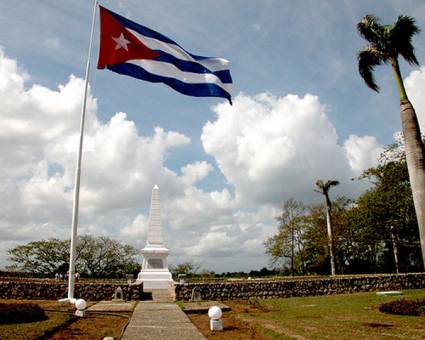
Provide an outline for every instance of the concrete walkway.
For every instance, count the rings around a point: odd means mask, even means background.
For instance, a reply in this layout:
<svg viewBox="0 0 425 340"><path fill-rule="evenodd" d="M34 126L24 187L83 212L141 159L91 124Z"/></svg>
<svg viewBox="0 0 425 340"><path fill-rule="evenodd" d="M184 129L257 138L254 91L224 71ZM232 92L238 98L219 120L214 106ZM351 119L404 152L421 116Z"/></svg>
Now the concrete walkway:
<svg viewBox="0 0 425 340"><path fill-rule="evenodd" d="M190 321L186 315L175 303L171 302L141 301L135 309L131 319L122 337L123 340L149 339L157 340L170 339L175 340L197 340L206 339Z"/></svg>

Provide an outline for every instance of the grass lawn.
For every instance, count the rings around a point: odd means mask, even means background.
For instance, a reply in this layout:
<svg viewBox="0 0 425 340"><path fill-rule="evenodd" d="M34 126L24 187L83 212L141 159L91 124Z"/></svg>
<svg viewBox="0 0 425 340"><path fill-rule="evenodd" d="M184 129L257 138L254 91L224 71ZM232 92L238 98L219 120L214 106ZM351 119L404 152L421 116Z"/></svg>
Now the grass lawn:
<svg viewBox="0 0 425 340"><path fill-rule="evenodd" d="M419 290L405 290L403 296L378 296L375 292L344 295L318 296L314 297L261 300L241 301L230 301L224 302L232 308L231 312L225 313L224 322L225 330L220 334L209 332L208 315L189 316L203 334L211 339L346 339L352 340L357 339L425 339L425 316L402 316L380 313L377 307L380 303L402 298L413 299L425 299L425 289Z"/></svg>
<svg viewBox="0 0 425 340"><path fill-rule="evenodd" d="M121 332L129 320L131 313L108 313L90 312L83 318L74 317L75 308L73 305L60 303L56 301L42 300L0 300L0 302L7 303L18 303L31 302L40 305L45 311L48 319L43 321L18 324L0 324L0 339L71 339L101 339L106 336L112 336L116 339L120 337ZM95 303L89 303L90 306Z"/></svg>

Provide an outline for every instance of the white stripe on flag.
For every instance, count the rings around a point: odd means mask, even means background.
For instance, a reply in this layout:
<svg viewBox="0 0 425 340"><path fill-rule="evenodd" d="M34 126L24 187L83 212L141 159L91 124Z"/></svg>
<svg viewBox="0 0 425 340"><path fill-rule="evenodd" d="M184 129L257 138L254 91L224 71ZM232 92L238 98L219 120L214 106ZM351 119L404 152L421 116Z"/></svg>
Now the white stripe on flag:
<svg viewBox="0 0 425 340"><path fill-rule="evenodd" d="M126 61L130 63L140 67L153 74L157 75L176 79L189 84L204 83L202 84L208 83L215 84L223 89L229 93L231 93L232 84L222 83L220 79L213 74L207 73L202 73L204 74L189 72L184 72L180 70L172 64L168 63L161 62L153 60L139 59Z"/></svg>
<svg viewBox="0 0 425 340"><path fill-rule="evenodd" d="M228 69L229 62L225 59L221 58L211 58L200 60L196 60L191 56L183 49L177 45L166 43L162 41L153 38L147 37L131 29L127 28L130 32L136 36L139 40L149 48L153 50L160 50L165 52L179 59L193 62L198 63L209 69L212 72L224 70Z"/></svg>

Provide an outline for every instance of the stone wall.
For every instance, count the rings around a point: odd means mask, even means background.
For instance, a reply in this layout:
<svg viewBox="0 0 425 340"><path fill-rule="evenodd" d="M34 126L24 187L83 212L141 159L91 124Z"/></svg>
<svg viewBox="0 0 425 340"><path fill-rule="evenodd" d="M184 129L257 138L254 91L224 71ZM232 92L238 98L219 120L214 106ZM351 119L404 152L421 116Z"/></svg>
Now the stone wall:
<svg viewBox="0 0 425 340"><path fill-rule="evenodd" d="M333 278L328 277L324 278L312 278L272 280L246 280L240 281L213 283L175 283L176 300L180 300L187 301L191 299L192 292L195 288L200 294L203 300L228 300L258 298L297 297L318 295L337 294L383 290L404 289L425 288L425 273L411 273L407 274L397 274L345 276L340 276Z"/></svg>
<svg viewBox="0 0 425 340"><path fill-rule="evenodd" d="M66 281L46 280L18 280L3 278L0 281L0 299L34 299L57 300L67 297L68 286ZM143 293L143 284L132 284L102 283L92 282L79 282L75 284L75 297L84 299L90 301L111 300L117 287L121 287L125 299L130 300L141 300Z"/></svg>

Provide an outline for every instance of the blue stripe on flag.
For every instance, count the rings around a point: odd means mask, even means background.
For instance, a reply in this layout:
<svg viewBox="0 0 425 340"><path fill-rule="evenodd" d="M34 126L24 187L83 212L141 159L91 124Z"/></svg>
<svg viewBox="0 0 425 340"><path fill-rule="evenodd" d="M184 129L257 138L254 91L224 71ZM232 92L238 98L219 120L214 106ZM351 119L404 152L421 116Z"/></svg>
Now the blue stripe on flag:
<svg viewBox="0 0 425 340"><path fill-rule="evenodd" d="M202 97L222 97L227 98L231 104L231 94L222 88L228 84L232 84L232 80L230 72L222 63L221 58L207 57L195 55L187 51L171 39L149 28L134 22L118 14L106 9L118 21L125 27L136 32L142 36L154 39L166 44L170 44L173 50L175 45L190 56L192 60L187 57L179 58L159 48L151 48L161 55L153 59L157 62L173 65L182 72L187 72L190 79L190 74L194 74L215 75L224 86L222 87L211 82L192 83L173 78L171 76L155 74L148 71L141 66L130 63L126 63L106 66L110 70L122 74L132 76L144 80L152 82L161 82L169 86L179 92L188 95ZM216 71L211 71L210 68Z"/></svg>
<svg viewBox="0 0 425 340"><path fill-rule="evenodd" d="M210 83L186 83L174 78L156 75L147 71L141 67L128 63L121 63L123 64L110 65L106 67L115 72L151 82L160 83L164 83L180 93L187 95L199 97L225 97L231 104L231 95L218 85Z"/></svg>
<svg viewBox="0 0 425 340"><path fill-rule="evenodd" d="M196 60L204 60L213 58L215 57L208 57L196 55L191 53L187 51L177 43L164 35L149 28L140 24L134 22L116 13L106 9L112 15L124 26L137 32L140 34L150 38L156 39L166 43L173 44L178 46L185 51Z"/></svg>
<svg viewBox="0 0 425 340"><path fill-rule="evenodd" d="M168 43L176 45L178 45L177 43L163 35L144 26L136 23L118 14L107 9L106 9L109 13L117 19L122 25L135 31L145 36L159 40Z"/></svg>
<svg viewBox="0 0 425 340"><path fill-rule="evenodd" d="M166 62L175 65L179 69L185 72L202 73L208 73L216 75L223 83L232 83L232 79L229 70L224 70L212 72L207 68L201 64L194 62L177 58L174 56L164 52L160 50L153 50L161 54L153 60L157 61Z"/></svg>

